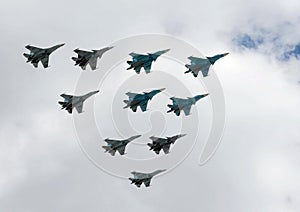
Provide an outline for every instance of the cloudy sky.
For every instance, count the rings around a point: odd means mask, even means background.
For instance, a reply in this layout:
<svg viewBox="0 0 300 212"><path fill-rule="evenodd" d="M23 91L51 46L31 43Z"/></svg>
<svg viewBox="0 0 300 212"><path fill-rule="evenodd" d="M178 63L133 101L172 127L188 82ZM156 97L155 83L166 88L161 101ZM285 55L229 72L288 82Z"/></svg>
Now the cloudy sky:
<svg viewBox="0 0 300 212"><path fill-rule="evenodd" d="M36 0L20 1L12 0L4 2L0 8L2 69L0 80L2 104L1 108L0 135L0 211L16 212L55 211L150 211L205 211L238 212L242 211L287 212L300 211L300 173L298 169L300 158L299 128L300 124L300 74L299 69L300 61L300 4L298 0L281 1L257 0L245 2L235 0L221 1L134 1L128 2L106 1L40 1ZM216 63L214 69L222 85L226 104L226 125L222 141L214 157L205 166L198 166L200 150L197 145L183 162L167 174L154 178L151 187L138 189L130 184L127 179L113 176L96 167L86 156L81 149L74 125L74 119L64 111L61 111L57 102L61 93L73 93L82 71L74 65L70 57L74 56L72 50L76 48L90 49L103 47L124 38L147 33L170 35L187 42L204 54L209 56L217 53L230 52L230 54ZM30 44L42 47L46 47L62 42L67 44L50 56L50 66L46 71L42 68L34 69L22 55L26 50L23 46ZM85 106L90 109L91 101Z"/></svg>

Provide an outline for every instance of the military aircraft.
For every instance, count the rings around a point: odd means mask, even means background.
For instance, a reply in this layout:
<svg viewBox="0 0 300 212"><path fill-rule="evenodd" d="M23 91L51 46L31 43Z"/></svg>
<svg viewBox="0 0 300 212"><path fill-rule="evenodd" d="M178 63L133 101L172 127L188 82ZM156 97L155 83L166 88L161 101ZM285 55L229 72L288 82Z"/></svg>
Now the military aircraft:
<svg viewBox="0 0 300 212"><path fill-rule="evenodd" d="M31 51L30 52L29 54L25 53L23 54L27 59L27 63L30 62L31 62L36 69L38 66L38 62L39 64L40 60L44 68L47 68L48 66L49 59L49 55L54 51L64 45L65 44L60 44L49 48L40 48L29 45L28 45L24 47Z"/></svg>
<svg viewBox="0 0 300 212"><path fill-rule="evenodd" d="M152 150L157 154L159 154L162 148L165 154L167 154L169 153L170 145L175 143L176 140L186 135L187 134L183 134L181 135L177 135L170 137L163 138L151 136L150 138L152 141L152 143L150 143L146 144L150 147L150 150Z"/></svg>
<svg viewBox="0 0 300 212"><path fill-rule="evenodd" d="M127 61L127 62L130 66L130 67L126 69L128 70L133 68L136 72L138 75L140 72L142 67L148 75L149 72L150 73L152 62L156 61L157 58L163 54L169 51L171 49L167 49L165 50L160 51L153 53L149 53L146 55L133 53L133 52L129 54L133 58L132 61Z"/></svg>
<svg viewBox="0 0 300 212"><path fill-rule="evenodd" d="M76 96L64 94L59 95L64 98L64 102L60 101L58 103L63 106L62 107L61 109L65 109L66 110L70 113L72 113L73 108L75 107L78 113L82 113L83 108L83 104L86 99L95 94L99 92L99 90L95 91L93 91L81 96Z"/></svg>
<svg viewBox="0 0 300 212"><path fill-rule="evenodd" d="M162 172L166 171L165 169L163 170L157 170L151 173L144 173L136 172L134 171L130 173L133 174L133 178L129 178L130 181L131 179L131 184L135 184L138 187L140 187L143 182L145 186L145 187L149 187L150 185L150 184L152 177Z"/></svg>
<svg viewBox="0 0 300 212"><path fill-rule="evenodd" d="M136 135L124 140L118 140L110 139L108 138L104 140L108 145L106 146L102 146L106 151L104 152L109 152L113 157L115 154L117 150L121 156L125 154L125 151L126 145L135 139L139 138L142 135Z"/></svg>
<svg viewBox="0 0 300 212"><path fill-rule="evenodd" d="M193 72L191 73L195 76L193 77L197 77L199 73L199 71L201 71L203 76L204 77L208 76L209 69L212 64L213 66L215 62L219 59L229 54L230 53L226 53L222 54L219 54L212 57L200 58L191 56L187 58L191 61L191 64L189 66L188 64L184 65L189 69L185 73Z"/></svg>
<svg viewBox="0 0 300 212"><path fill-rule="evenodd" d="M150 92L144 92L143 94L139 94L128 92L127 91L126 95L129 96L129 100L124 100L124 103L128 104L124 107L124 109L130 107L130 109L134 112L138 111L137 110L137 108L139 105L142 111L143 112L147 110L147 105L149 100L150 100L157 94L164 90L165 90L165 88L161 88L163 89L153 90Z"/></svg>
<svg viewBox="0 0 300 212"><path fill-rule="evenodd" d="M186 116L189 115L190 115L190 110L192 105L194 104L199 100L205 97L210 94L204 94L202 95L198 95L193 97L189 97L186 99L176 98L174 97L170 98L173 102L171 106L171 104L167 105L170 109L170 110L166 112L170 113L168 112L173 112L178 116L180 115L180 111L183 110Z"/></svg>
<svg viewBox="0 0 300 212"><path fill-rule="evenodd" d="M98 50L86 51L78 49L75 49L74 52L78 54L78 57L72 57L72 58L75 62L75 66L78 65L80 66L82 70L85 70L87 65L89 64L92 70L95 70L97 65L97 59L102 57L103 54L107 51L113 48L114 47L108 47Z"/></svg>

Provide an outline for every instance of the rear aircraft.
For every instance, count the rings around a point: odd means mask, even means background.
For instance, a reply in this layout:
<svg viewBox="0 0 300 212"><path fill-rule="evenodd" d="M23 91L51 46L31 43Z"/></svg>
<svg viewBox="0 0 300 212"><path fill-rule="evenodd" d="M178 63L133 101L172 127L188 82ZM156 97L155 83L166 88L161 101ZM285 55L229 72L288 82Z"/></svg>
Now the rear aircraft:
<svg viewBox="0 0 300 212"><path fill-rule="evenodd" d="M127 62L130 66L130 67L126 69L128 70L133 68L138 75L143 67L146 73L146 74L150 73L151 67L153 62L157 60L157 58L163 54L164 54L171 50L169 49L165 49L167 50L158 51L154 53L149 53L146 55L134 53L133 52L129 54L132 58L132 61L127 61Z"/></svg>
<svg viewBox="0 0 300 212"><path fill-rule="evenodd" d="M135 135L137 136L133 136L127 139L122 140L110 139L108 138L104 140L108 145L107 146L103 146L101 147L105 149L105 152L107 152L114 156L117 150L121 156L125 154L125 149L127 145L127 144L136 139L142 136L140 135Z"/></svg>
<svg viewBox="0 0 300 212"><path fill-rule="evenodd" d="M226 53L222 54L219 54L211 57L201 58L191 56L187 58L191 61L191 63L190 65L186 64L185 66L189 69L184 73L188 73L191 72L195 78L196 78L201 70L203 77L207 77L211 65L214 65L215 62L221 58L229 54L230 53Z"/></svg>
<svg viewBox="0 0 300 212"><path fill-rule="evenodd" d="M95 91L93 91L81 96L76 96L64 94L59 95L64 98L64 101L59 101L58 103L63 107L60 109L64 109L66 110L71 114L72 114L73 108L77 108L76 109L78 113L82 113L83 111L83 104L86 99L99 92L99 90Z"/></svg>
<svg viewBox="0 0 300 212"><path fill-rule="evenodd" d="M86 66L89 65L93 71L94 70L97 68L97 60L101 58L103 54L113 48L114 47L108 47L98 50L86 51L84 50L76 49L73 51L79 55L76 57L72 57L72 61L73 59L75 62L75 66L77 65L81 67L82 70L86 70Z"/></svg>
<svg viewBox="0 0 300 212"><path fill-rule="evenodd" d="M152 179L154 176L162 172L167 171L165 169L161 170L157 170L153 172L149 173L145 173L137 172L134 171L130 173L133 174L133 178L129 178L129 179L131 182L131 184L133 184L137 186L139 188L144 182L145 187L149 187Z"/></svg>
<svg viewBox="0 0 300 212"><path fill-rule="evenodd" d="M61 44L48 48L41 48L28 45L24 47L31 51L30 52L29 54L25 53L23 54L27 59L27 64L28 62L32 63L35 68L39 67L38 66L38 63L41 62L44 68L46 68L48 67L49 59L50 54L56 50L64 45L65 44Z"/></svg>

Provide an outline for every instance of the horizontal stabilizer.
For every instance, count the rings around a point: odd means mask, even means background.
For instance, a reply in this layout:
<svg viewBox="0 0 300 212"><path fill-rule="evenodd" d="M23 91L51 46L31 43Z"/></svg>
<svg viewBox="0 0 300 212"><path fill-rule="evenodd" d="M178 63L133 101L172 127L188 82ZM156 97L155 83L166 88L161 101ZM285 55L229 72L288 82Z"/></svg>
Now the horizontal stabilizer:
<svg viewBox="0 0 300 212"><path fill-rule="evenodd" d="M78 58L74 57L72 57L72 60L77 61L78 61Z"/></svg>
<svg viewBox="0 0 300 212"><path fill-rule="evenodd" d="M117 151L113 149L109 146L102 146L105 150L105 152L109 152L112 156L114 156L116 152Z"/></svg>
<svg viewBox="0 0 300 212"><path fill-rule="evenodd" d="M26 53L22 54L27 58L29 58L30 55Z"/></svg>

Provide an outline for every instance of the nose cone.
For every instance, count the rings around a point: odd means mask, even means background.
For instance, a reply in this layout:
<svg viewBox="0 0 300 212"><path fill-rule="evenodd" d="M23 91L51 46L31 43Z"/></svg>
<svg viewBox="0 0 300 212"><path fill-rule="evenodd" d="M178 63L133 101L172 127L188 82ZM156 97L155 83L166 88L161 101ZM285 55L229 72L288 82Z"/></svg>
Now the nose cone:
<svg viewBox="0 0 300 212"><path fill-rule="evenodd" d="M178 137L179 138L186 136L186 134L179 134Z"/></svg>
<svg viewBox="0 0 300 212"><path fill-rule="evenodd" d="M133 139L131 140L136 139L142 136L143 135L138 135L130 137Z"/></svg>
<svg viewBox="0 0 300 212"><path fill-rule="evenodd" d="M230 53L225 53L221 55L223 56L223 57L229 54Z"/></svg>
<svg viewBox="0 0 300 212"><path fill-rule="evenodd" d="M210 94L201 94L203 95L198 95L193 98L197 101L209 95Z"/></svg>
<svg viewBox="0 0 300 212"><path fill-rule="evenodd" d="M166 90L166 88L162 88L158 90L161 92L163 91Z"/></svg>
<svg viewBox="0 0 300 212"><path fill-rule="evenodd" d="M167 50L162 50L155 53L153 54L157 55L161 55L166 53L170 51L170 49L165 49Z"/></svg>
<svg viewBox="0 0 300 212"><path fill-rule="evenodd" d="M95 90L97 91L93 91L92 90L91 95L93 95L99 92L99 90Z"/></svg>
<svg viewBox="0 0 300 212"><path fill-rule="evenodd" d="M55 46L55 49L57 49L65 45L64 42L63 44L59 44Z"/></svg>
<svg viewBox="0 0 300 212"><path fill-rule="evenodd" d="M171 49L167 49L165 50L160 51L163 53L163 54L169 52L170 50Z"/></svg>
<svg viewBox="0 0 300 212"><path fill-rule="evenodd" d="M156 173L158 174L166 171L166 169L160 169L162 170L157 170Z"/></svg>

